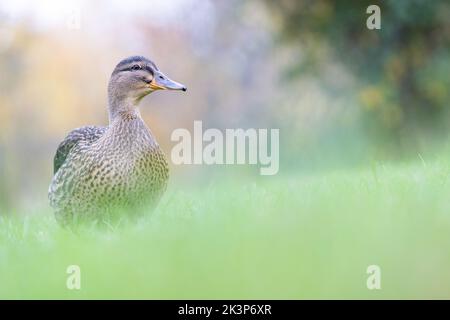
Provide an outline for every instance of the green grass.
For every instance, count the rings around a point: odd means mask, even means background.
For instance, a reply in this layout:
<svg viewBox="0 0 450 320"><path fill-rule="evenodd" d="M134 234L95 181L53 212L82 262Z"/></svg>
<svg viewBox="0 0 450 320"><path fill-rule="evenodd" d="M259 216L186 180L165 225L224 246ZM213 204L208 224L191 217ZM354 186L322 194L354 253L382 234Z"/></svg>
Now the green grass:
<svg viewBox="0 0 450 320"><path fill-rule="evenodd" d="M197 189L180 186L171 188L156 211L142 221L110 230L84 229L75 234L57 226L50 212L30 215L25 218L0 218L0 298L161 298L233 298L237 299L292 298L450 298L450 166L438 163L423 165L374 166L372 170L329 173L318 176L297 175L259 178L255 183L247 179L222 181L218 179ZM367 290L366 285L366 267L373 264L380 265L382 290ZM66 267L73 264L81 266L81 290L67 290L66 285Z"/></svg>

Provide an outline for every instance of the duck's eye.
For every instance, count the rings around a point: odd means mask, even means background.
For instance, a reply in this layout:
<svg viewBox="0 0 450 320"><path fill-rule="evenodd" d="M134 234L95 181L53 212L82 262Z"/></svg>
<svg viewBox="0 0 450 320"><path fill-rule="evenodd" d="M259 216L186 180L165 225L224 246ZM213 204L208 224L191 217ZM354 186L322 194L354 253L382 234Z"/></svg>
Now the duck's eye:
<svg viewBox="0 0 450 320"><path fill-rule="evenodd" d="M131 69L134 70L140 70L141 68L141 66L136 64L137 65L133 65Z"/></svg>

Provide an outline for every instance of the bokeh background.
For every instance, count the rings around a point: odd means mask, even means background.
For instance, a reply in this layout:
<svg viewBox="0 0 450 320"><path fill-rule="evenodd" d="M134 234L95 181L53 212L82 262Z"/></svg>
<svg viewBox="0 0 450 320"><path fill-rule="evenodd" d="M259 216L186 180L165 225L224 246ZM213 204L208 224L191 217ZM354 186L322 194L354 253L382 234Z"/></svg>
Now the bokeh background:
<svg viewBox="0 0 450 320"><path fill-rule="evenodd" d="M374 162L422 157L446 146L450 122L449 104L450 70L450 4L445 1L382 1L382 30L366 29L366 8L375 1L350 2L321 0L315 1L203 1L185 0L163 1L71 1L65 2L20 0L0 2L0 203L7 207L44 197L52 172L52 157L58 142L73 128L88 124L107 124L106 89L109 76L116 63L126 56L138 54L152 58L165 73L190 87L187 95L156 93L142 102L143 115L168 154L171 148L170 133L180 127L191 129L194 120L203 120L205 127L230 128L281 128L281 175L293 170L320 171L341 167L370 165Z"/></svg>
<svg viewBox="0 0 450 320"><path fill-rule="evenodd" d="M325 0L248 0L94 1L0 1L0 298L302 298L450 298L449 245L450 145L450 1L431 0L339 1ZM172 166L169 190L151 219L125 230L87 232L79 236L57 227L47 202L47 191L52 175L52 163L56 147L71 129L89 124L107 125L107 83L114 66L124 57L141 54L155 61L163 73L188 86L188 93L157 92L141 101L141 113L168 155L174 144L169 138L174 128L192 129L194 120L203 120L203 128L280 128L280 173L274 177L261 177L256 166ZM85 278L81 292L68 291L65 286L67 264L80 264ZM384 272L382 293L366 290L366 267L378 263ZM381 6L381 30L366 29L366 8L373 3Z"/></svg>

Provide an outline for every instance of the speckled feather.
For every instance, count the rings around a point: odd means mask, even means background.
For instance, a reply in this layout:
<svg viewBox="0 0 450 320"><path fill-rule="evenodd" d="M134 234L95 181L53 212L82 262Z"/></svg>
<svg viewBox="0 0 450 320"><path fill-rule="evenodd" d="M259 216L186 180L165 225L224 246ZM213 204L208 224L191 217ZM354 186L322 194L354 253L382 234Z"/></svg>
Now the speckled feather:
<svg viewBox="0 0 450 320"><path fill-rule="evenodd" d="M61 142L57 149L54 159L54 175L65 161L69 153L74 146L79 142L85 143L89 144L94 142L104 134L107 128L106 127L87 126L75 129L69 133L67 137Z"/></svg>
<svg viewBox="0 0 450 320"><path fill-rule="evenodd" d="M51 205L55 208L57 220L65 225L73 220L85 220L102 219L120 209L136 209L144 206L151 207L156 204L166 188L168 177L168 164L165 156L148 128L139 116L124 115L115 119L109 126L104 128L94 127L85 127L72 131L61 144L55 156L55 167L56 173L50 186L49 197Z"/></svg>

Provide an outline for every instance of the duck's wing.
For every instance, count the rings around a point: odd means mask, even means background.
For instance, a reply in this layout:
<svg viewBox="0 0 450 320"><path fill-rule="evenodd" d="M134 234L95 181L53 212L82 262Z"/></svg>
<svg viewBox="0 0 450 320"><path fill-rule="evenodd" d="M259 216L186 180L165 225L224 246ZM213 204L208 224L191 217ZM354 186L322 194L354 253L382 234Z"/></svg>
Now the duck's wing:
<svg viewBox="0 0 450 320"><path fill-rule="evenodd" d="M69 133L66 137L59 145L57 149L56 153L54 157L54 172L55 174L63 164L72 148L80 142L92 143L101 137L105 132L107 128L106 127L88 126L75 129Z"/></svg>

